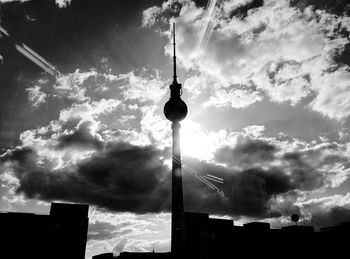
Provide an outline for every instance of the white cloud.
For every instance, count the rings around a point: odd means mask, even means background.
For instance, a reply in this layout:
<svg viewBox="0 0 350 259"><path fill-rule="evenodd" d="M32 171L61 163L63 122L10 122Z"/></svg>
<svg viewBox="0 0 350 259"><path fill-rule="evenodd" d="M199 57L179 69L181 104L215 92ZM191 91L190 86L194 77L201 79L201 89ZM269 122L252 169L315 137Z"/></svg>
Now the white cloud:
<svg viewBox="0 0 350 259"><path fill-rule="evenodd" d="M161 98L165 95L167 89L164 83L158 75L154 76L149 76L145 77L141 76L136 76L134 72L131 72L127 74L126 73L127 83L122 86L122 93L125 99L133 100L137 100L140 102L152 101L153 102L159 102Z"/></svg>
<svg viewBox="0 0 350 259"><path fill-rule="evenodd" d="M177 45L179 62L185 69L198 72L196 76L188 79L188 83L193 83L196 87L191 93L198 95L202 91L207 88L208 82L199 83L199 80L208 81L208 77L217 83L210 83L213 90L205 106L241 108L250 105L263 99L262 91L274 102L289 102L294 105L313 93L316 97L309 107L331 118L342 119L350 115L347 82L350 76L347 67L337 67L334 61L334 56L342 52L350 40L337 31L350 29L350 18L345 16L338 16L319 10L315 10L311 7L301 10L290 6L289 0L266 0L261 7L249 10L246 17L230 17L230 12L238 7L252 2L243 1L220 1L215 8L204 9L196 6L193 1L180 1L181 7L179 15L176 19L177 29ZM157 8L157 13L153 13L152 21L159 20L170 9L175 12L179 5L174 5L174 1L168 1L163 4L161 11ZM170 44L166 48L166 53L171 55L172 51ZM170 38L170 30L163 32Z"/></svg>
<svg viewBox="0 0 350 259"><path fill-rule="evenodd" d="M193 100L199 96L205 88L206 89L214 85L209 82L210 79L208 78L203 78L203 76L201 75L194 75L192 76L188 76L183 84L185 91L190 96L190 100Z"/></svg>
<svg viewBox="0 0 350 259"><path fill-rule="evenodd" d="M96 78L98 74L94 69L88 72L81 72L78 68L75 72L67 74L61 74L56 78L56 82L53 87L54 90L57 95L65 97L73 100L80 101L84 101L90 98L85 95L87 90L86 81L91 78Z"/></svg>
<svg viewBox="0 0 350 259"><path fill-rule="evenodd" d="M143 11L143 15L142 26L146 27L150 27L150 26L154 25L157 19L157 18L161 11L161 8L156 6L152 7L151 7Z"/></svg>
<svg viewBox="0 0 350 259"><path fill-rule="evenodd" d="M109 238L106 238L100 241L89 240L87 246L87 256L98 254L96 251L107 252L113 252L117 254L124 251L153 251L153 247L156 252L166 252L170 250L170 213L162 213L142 215L138 215L131 213L118 213L98 210L96 207L90 206L89 219L90 224L101 223L108 223L111 229L108 231L113 233ZM94 229L96 235L99 231L98 229Z"/></svg>
<svg viewBox="0 0 350 259"><path fill-rule="evenodd" d="M258 88L264 90L268 95L272 101L279 102L283 102L290 101L293 106L303 98L307 96L311 93L310 88L309 90L310 84L306 76L307 73L302 72L300 68L300 64L293 62L284 62L271 62L267 65L258 73L254 77L255 81L259 82Z"/></svg>
<svg viewBox="0 0 350 259"><path fill-rule="evenodd" d="M93 153L95 147L100 146L105 142L126 141L135 145L147 145L153 142L161 147L165 147L163 137L171 131L164 117L158 116L158 106L149 106L149 103L157 103L165 97L166 90L165 85L158 75L148 75L144 69L138 76L133 71L125 74L100 73L92 69L88 72L77 70L72 73L59 75L50 92L50 81L39 79L34 86L28 89L33 102L37 105L44 100L44 96L58 96L75 100L72 105L61 110L57 119L51 121L48 125L24 131L20 135L21 145L35 150L38 154L38 161L54 170L73 165ZM59 139L73 135L83 123L88 123L89 127L83 132L79 132L77 137L91 137L92 145L84 147L79 144L58 149ZM138 117L143 114L140 124L141 130L135 128L138 123ZM47 90L47 94L41 91L43 85ZM120 96L124 97L124 102L120 101ZM103 89L95 86L103 86ZM168 140L166 146L170 145ZM109 99L102 98L108 96Z"/></svg>
<svg viewBox="0 0 350 259"><path fill-rule="evenodd" d="M227 107L238 108L243 108L250 105L260 101L263 99L261 92L253 90L245 89L228 89L223 88L214 90L212 94L209 98L209 100L203 103L203 107L208 107L212 106L217 107Z"/></svg>
<svg viewBox="0 0 350 259"><path fill-rule="evenodd" d="M59 118L61 121L66 122L73 119L84 119L84 120L88 119L92 119L99 115L108 113L114 110L121 105L121 101L113 99L101 99L100 101L84 102L86 103L78 104L73 104L70 108L62 110L60 113Z"/></svg>
<svg viewBox="0 0 350 259"><path fill-rule="evenodd" d="M37 131L35 130L27 130L23 132L20 135L19 139L24 147L31 146L35 146L40 147L44 145L45 145L46 140L40 136L37 136Z"/></svg>
<svg viewBox="0 0 350 259"><path fill-rule="evenodd" d="M53 170L76 164L79 161L89 156L94 152L96 147L100 145L104 140L100 132L102 125L100 121L99 116L107 114L121 106L121 102L114 99L102 99L99 101L90 101L80 104L74 104L69 108L61 110L58 120L51 121L49 125L35 129L27 130L21 133L19 138L23 147L28 147L36 151L38 155L38 163ZM64 138L65 136L74 134L79 129L84 131L79 133L84 138L91 138L91 141L90 145L84 142L82 145L72 145L69 147L62 146L59 150L57 147L60 138Z"/></svg>
<svg viewBox="0 0 350 259"><path fill-rule="evenodd" d="M26 90L28 93L28 98L32 106L37 107L41 104L44 103L45 103L47 95L47 94L41 91L41 87L37 86L33 86L35 87L26 88Z"/></svg>
<svg viewBox="0 0 350 259"><path fill-rule="evenodd" d="M61 8L67 7L67 5L70 5L71 1L72 0L56 0L56 4Z"/></svg>
<svg viewBox="0 0 350 259"><path fill-rule="evenodd" d="M13 172L9 166L5 163L0 166L0 194L2 202L6 201L8 203L23 203L23 197L19 195L16 195L16 191L17 189L20 185L19 179L18 179L14 176Z"/></svg>
<svg viewBox="0 0 350 259"><path fill-rule="evenodd" d="M335 118L339 120L350 115L350 72L344 68L342 68L334 72L326 73L315 80L314 78L315 88L317 87L318 94L315 98L310 104L310 107L314 110L319 112L322 114L331 118Z"/></svg>
<svg viewBox="0 0 350 259"><path fill-rule="evenodd" d="M348 179L349 179L350 175L350 168L345 167L342 163L334 163L336 164L328 165L322 168L323 169L329 170L327 174L326 172L326 184L325 184L327 187L334 188L338 187Z"/></svg>
<svg viewBox="0 0 350 259"><path fill-rule="evenodd" d="M244 85L223 85L214 77L210 75L201 74L199 75L193 75L188 77L184 83L184 88L186 92L190 97L190 101L195 101L202 93L204 96L209 95L209 98L203 101L201 105L205 108L212 107L222 107L243 108L257 102L261 101L264 97L262 92L257 90L255 86L253 85L248 86Z"/></svg>
<svg viewBox="0 0 350 259"><path fill-rule="evenodd" d="M329 209L333 207L339 206L340 207L349 206L350 204L350 193L347 193L345 196L341 195L336 195L319 198L317 198L311 199L306 201L299 205L305 206L318 205L319 208Z"/></svg>
<svg viewBox="0 0 350 259"><path fill-rule="evenodd" d="M168 147L171 145L171 137L170 132L171 132L169 123L164 117L160 116L157 112L158 107L154 105L146 106L140 108L143 115L140 122L141 128L141 135L148 136L151 142L161 148Z"/></svg>
<svg viewBox="0 0 350 259"><path fill-rule="evenodd" d="M247 135L255 137L255 138L260 137L261 137L263 133L265 130L265 126L263 125L250 125L252 126L248 126L243 129L243 130Z"/></svg>
<svg viewBox="0 0 350 259"><path fill-rule="evenodd" d="M122 123L127 123L132 120L135 120L136 118L136 116L134 115L122 115L120 119L118 120Z"/></svg>
<svg viewBox="0 0 350 259"><path fill-rule="evenodd" d="M83 71L76 69L73 73L61 74L56 77L56 80L52 86L50 81L41 79L37 80L36 84L43 86L47 89L46 94L55 97L62 98L67 98L77 103L84 103L102 98L113 98L118 99L122 96L126 101L135 101L143 103L148 101L156 103L160 101L165 95L167 88L167 86L159 75L158 71L151 71L144 69L136 73L136 71L130 71L129 73L121 74L113 74L110 69L106 73L98 72L94 69L90 69L90 71ZM35 85L29 89L38 90L38 87ZM136 104L131 104L135 106Z"/></svg>

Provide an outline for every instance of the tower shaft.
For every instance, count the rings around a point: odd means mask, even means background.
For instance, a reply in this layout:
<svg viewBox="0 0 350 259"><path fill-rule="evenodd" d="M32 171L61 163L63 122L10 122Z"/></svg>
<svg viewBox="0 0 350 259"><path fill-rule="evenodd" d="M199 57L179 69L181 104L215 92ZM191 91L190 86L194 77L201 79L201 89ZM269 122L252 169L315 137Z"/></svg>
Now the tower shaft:
<svg viewBox="0 0 350 259"><path fill-rule="evenodd" d="M182 168L181 161L180 138L180 122L176 121L172 123L172 135L173 139L172 152L172 219L171 242L171 249L174 254L179 254L182 250L182 241L183 243L182 234L182 216L184 211L182 183Z"/></svg>

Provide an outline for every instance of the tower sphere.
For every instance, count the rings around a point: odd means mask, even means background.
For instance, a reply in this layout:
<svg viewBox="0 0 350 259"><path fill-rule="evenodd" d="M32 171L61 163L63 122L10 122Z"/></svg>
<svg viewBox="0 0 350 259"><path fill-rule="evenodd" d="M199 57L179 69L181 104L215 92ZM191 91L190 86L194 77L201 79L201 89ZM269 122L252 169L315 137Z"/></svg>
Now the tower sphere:
<svg viewBox="0 0 350 259"><path fill-rule="evenodd" d="M187 116L188 110L187 106L184 101L179 98L170 98L166 103L164 107L164 111L165 117L169 120L173 122L178 122L182 120Z"/></svg>

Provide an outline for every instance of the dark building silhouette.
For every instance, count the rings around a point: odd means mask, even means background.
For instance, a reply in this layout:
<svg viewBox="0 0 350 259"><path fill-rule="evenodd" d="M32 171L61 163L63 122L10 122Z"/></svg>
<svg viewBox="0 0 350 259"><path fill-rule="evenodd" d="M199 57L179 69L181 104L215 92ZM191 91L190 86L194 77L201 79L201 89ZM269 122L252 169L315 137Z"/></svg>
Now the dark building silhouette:
<svg viewBox="0 0 350 259"><path fill-rule="evenodd" d="M350 233L350 222L346 222L335 226L324 228L317 232L312 226L296 225L291 222L290 225L277 229L270 228L270 224L265 222L253 222L247 223L242 226L235 226L233 220L210 218L208 214L202 213L184 212L182 215L182 241L183 247L180 255L175 253L159 253L149 252L145 253L125 252L121 253L117 258L125 259L152 258L188 258L209 259L240 258L238 257L251 258L280 258L284 257L291 258L311 258L328 256L334 258L345 258L344 255L348 253L347 249L348 237Z"/></svg>
<svg viewBox="0 0 350 259"><path fill-rule="evenodd" d="M96 255L91 258L93 259L111 259L116 258L113 253L104 253L102 254Z"/></svg>
<svg viewBox="0 0 350 259"><path fill-rule="evenodd" d="M145 252L122 252L118 257L118 258L125 259L137 259L139 258L146 259L150 258L155 259L165 259L172 258L170 252L166 253Z"/></svg>
<svg viewBox="0 0 350 259"><path fill-rule="evenodd" d="M203 213L199 213L185 212L183 215L183 226L184 250L185 254L193 258L212 258L213 255L218 256L225 252L225 248L230 246L228 237L231 235L233 224L232 220L209 218L209 214Z"/></svg>
<svg viewBox="0 0 350 259"><path fill-rule="evenodd" d="M85 259L85 251L87 239L88 223L88 205L76 204L52 203L49 215L42 215L27 213L15 213L11 212L5 213L0 213L0 223L1 239L0 237L1 258L47 258L60 259L64 258Z"/></svg>
<svg viewBox="0 0 350 259"><path fill-rule="evenodd" d="M350 233L350 222L341 224L334 227L323 229L317 233L312 226L306 226L292 225L283 227L280 229L271 229L269 223L261 222L253 222L245 224L242 226L235 226L232 220L208 218L208 214L198 213L190 213L184 212L184 228L183 232L184 244L184 254L192 258L210 259L223 258L231 258L239 256L244 256L245 258L258 257L280 258L285 256L300 257L309 256L311 257L328 255L334 258L341 258L342 254L347 253L347 238Z"/></svg>

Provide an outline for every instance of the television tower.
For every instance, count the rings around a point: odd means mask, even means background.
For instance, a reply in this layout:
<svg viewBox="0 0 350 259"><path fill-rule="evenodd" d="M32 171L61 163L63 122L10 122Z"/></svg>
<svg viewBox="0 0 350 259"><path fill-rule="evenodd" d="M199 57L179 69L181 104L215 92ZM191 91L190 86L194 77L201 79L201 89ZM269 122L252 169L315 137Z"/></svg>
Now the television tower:
<svg viewBox="0 0 350 259"><path fill-rule="evenodd" d="M174 50L173 59L173 81L170 87L170 98L166 103L164 107L164 113L166 118L172 122L172 197L171 208L172 214L171 237L171 252L176 255L180 254L182 250L182 215L184 211L183 197L182 180L181 149L180 151L180 121L186 117L188 111L187 106L181 98L182 92L182 85L177 82L176 67L176 54L175 31L175 23L173 23L173 52Z"/></svg>

